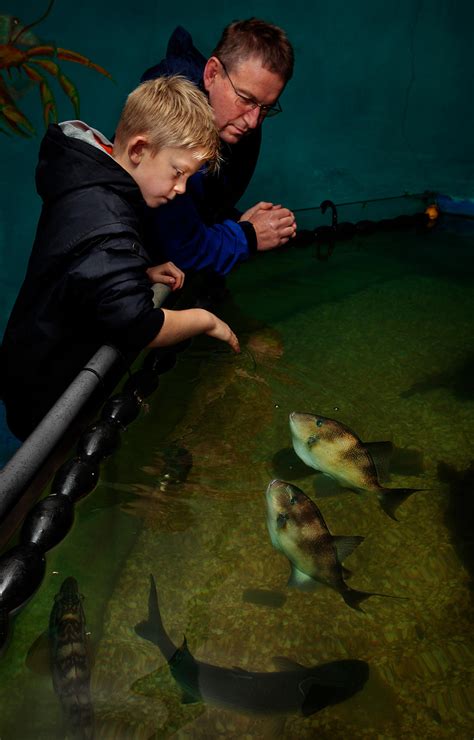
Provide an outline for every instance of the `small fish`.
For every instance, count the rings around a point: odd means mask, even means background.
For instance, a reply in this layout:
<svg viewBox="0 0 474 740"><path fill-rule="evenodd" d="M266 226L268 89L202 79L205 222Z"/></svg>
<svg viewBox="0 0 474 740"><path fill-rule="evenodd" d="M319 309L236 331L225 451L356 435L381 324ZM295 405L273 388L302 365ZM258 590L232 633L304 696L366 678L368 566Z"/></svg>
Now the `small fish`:
<svg viewBox="0 0 474 740"><path fill-rule="evenodd" d="M421 489L403 488L386 488L380 484L374 460L368 448L347 426L333 419L307 413L292 412L289 418L294 450L301 460L311 467L338 481L341 486L358 491L367 491L377 493L382 508L391 518L396 520L395 512L399 505L413 493Z"/></svg>
<svg viewBox="0 0 474 740"><path fill-rule="evenodd" d="M313 590L320 583L330 586L342 596L347 605L359 611L363 611L359 604L373 595L384 595L351 589L343 578L351 574L341 564L365 538L361 536L332 536L318 507L304 492L292 484L279 480L274 480L269 485L266 492L267 514L267 525L273 546L287 557L291 564L291 574L287 585L306 590Z"/></svg>
<svg viewBox="0 0 474 740"><path fill-rule="evenodd" d="M86 628L85 616L82 603L83 598L78 589L78 584L75 578L69 577L62 582L59 593L55 595L54 603L50 616L48 633L50 666L54 689L60 701L67 724L67 730L73 737L88 740L94 737L94 716L90 693L90 673L91 669Z"/></svg>
<svg viewBox="0 0 474 740"><path fill-rule="evenodd" d="M254 672L236 668L228 668L216 666L196 660L190 652L185 639L181 647L177 647L170 639L162 623L154 578L150 575L150 588L147 620L134 627L137 633L157 646L167 661L173 678L183 691L183 701L187 703L202 701L214 705L247 713L275 714L300 712L306 717L326 706L344 701L362 689L369 675L369 665L363 660L341 660L311 667L306 667L285 658L274 658L280 670L273 672Z"/></svg>

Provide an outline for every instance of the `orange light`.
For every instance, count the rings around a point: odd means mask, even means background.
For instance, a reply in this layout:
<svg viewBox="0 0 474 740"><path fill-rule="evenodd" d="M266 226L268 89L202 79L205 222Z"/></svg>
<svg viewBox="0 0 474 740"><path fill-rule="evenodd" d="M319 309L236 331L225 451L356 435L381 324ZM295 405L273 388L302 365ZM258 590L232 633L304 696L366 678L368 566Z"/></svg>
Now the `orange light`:
<svg viewBox="0 0 474 740"><path fill-rule="evenodd" d="M424 213L428 215L430 221L435 221L439 216L439 209L436 204L431 204L425 209Z"/></svg>

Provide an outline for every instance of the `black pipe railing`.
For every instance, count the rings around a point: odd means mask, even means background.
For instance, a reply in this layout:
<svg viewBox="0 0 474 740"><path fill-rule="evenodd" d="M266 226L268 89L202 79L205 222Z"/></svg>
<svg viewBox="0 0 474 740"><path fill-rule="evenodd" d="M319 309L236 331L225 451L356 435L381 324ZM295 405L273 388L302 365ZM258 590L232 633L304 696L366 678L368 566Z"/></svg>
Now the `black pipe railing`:
<svg viewBox="0 0 474 740"><path fill-rule="evenodd" d="M430 228L436 223L439 213L438 209L434 206L426 208L424 212L398 216L391 218L385 218L378 221L366 219L354 223L349 221L339 222L338 217L337 205L329 200L324 200L318 208L324 214L329 207L331 211L331 225L319 225L313 229L299 229L291 244L296 247L304 247L316 244L316 255L319 260L326 260L331 256L337 241L344 241L355 236L369 235L382 231L399 231L409 229L425 229ZM327 248L324 252L322 246Z"/></svg>
<svg viewBox="0 0 474 740"><path fill-rule="evenodd" d="M25 519L19 533L19 542L0 556L0 654L9 636L11 615L16 613L31 597L43 580L46 564L45 553L59 543L72 527L74 520L74 504L93 490L98 482L100 463L120 445L120 433L138 415L144 398L158 387L159 375L172 367L176 362L175 347L150 354L142 368L128 378L121 393L109 399L103 407L99 420L83 432L77 444L75 454L58 469L52 483L49 495L36 503ZM2 517L8 517L30 483L97 388L121 357L120 353L112 347L102 346L0 473L0 501ZM170 291L167 286L159 285L154 288L154 307L162 304Z"/></svg>
<svg viewBox="0 0 474 740"><path fill-rule="evenodd" d="M105 377L122 358L121 354L112 346L104 345L96 353L58 400L35 429L0 472L0 522L4 521L16 504L28 485L57 445L68 428L94 392L102 386ZM169 287L160 284L153 287L155 307L159 307L170 293Z"/></svg>

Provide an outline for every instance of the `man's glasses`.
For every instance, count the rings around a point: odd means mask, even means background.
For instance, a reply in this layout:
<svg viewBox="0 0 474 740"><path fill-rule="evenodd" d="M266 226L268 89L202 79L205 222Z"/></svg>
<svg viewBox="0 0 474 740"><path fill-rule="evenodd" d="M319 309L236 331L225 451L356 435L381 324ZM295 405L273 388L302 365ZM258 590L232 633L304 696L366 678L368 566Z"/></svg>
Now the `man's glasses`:
<svg viewBox="0 0 474 740"><path fill-rule="evenodd" d="M260 117L272 117L282 112L282 108L278 100L272 105L266 105L260 103L254 99L244 95L236 89L228 72L224 63L217 57L216 57L220 63L234 91L237 98L237 104L239 105L243 112L247 112L252 111L258 108Z"/></svg>

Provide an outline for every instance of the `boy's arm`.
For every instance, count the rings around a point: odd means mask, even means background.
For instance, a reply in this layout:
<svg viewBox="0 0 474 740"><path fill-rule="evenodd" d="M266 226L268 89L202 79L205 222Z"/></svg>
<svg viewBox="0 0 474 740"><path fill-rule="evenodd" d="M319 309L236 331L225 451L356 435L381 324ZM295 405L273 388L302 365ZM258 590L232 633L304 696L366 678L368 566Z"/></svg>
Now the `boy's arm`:
<svg viewBox="0 0 474 740"><path fill-rule="evenodd" d="M228 325L212 313L204 309L193 308L184 310L176 310L162 309L164 316L164 321L161 329L155 338L148 346L153 347L162 347L174 344L203 333L220 340L227 342L236 353L241 352L237 337Z"/></svg>
<svg viewBox="0 0 474 740"><path fill-rule="evenodd" d="M237 339L228 326L214 315L202 309L191 309L183 311L171 311L167 309L154 309L152 283L147 273L148 265L146 257L140 244L124 235L109 238L88 250L84 250L69 271L70 288L69 295L76 315L80 316L81 323L88 322L92 332L102 337L104 341L111 342L125 352L142 350L147 346L166 346L203 333L229 343L235 351L239 351Z"/></svg>

